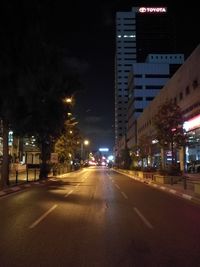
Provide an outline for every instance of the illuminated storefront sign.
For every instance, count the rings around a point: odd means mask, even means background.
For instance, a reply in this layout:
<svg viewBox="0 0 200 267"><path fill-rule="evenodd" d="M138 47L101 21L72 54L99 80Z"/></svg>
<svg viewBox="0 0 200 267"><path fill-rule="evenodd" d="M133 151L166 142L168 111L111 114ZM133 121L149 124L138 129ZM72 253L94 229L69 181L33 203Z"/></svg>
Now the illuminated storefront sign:
<svg viewBox="0 0 200 267"><path fill-rule="evenodd" d="M107 148L99 148L99 151L102 152L108 152L110 150Z"/></svg>
<svg viewBox="0 0 200 267"><path fill-rule="evenodd" d="M167 12L167 8L165 7L140 7L139 10L140 13L165 13Z"/></svg>
<svg viewBox="0 0 200 267"><path fill-rule="evenodd" d="M183 126L186 131L190 131L200 127L200 115L197 116L193 118L188 121L185 122Z"/></svg>

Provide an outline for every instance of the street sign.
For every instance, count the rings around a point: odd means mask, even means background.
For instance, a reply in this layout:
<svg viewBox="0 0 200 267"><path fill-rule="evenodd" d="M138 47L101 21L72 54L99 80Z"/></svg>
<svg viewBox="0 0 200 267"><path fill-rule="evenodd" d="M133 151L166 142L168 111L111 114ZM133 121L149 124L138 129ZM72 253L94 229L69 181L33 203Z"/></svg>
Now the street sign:
<svg viewBox="0 0 200 267"><path fill-rule="evenodd" d="M50 159L51 163L58 163L58 153L51 153L51 158Z"/></svg>

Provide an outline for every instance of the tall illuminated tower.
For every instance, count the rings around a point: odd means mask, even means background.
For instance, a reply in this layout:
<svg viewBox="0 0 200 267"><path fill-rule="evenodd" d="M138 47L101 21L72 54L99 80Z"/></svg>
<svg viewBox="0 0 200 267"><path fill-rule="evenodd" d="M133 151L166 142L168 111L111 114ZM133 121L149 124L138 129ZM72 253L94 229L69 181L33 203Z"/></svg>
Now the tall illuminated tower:
<svg viewBox="0 0 200 267"><path fill-rule="evenodd" d="M129 73L132 69L132 65L139 62L144 62L148 54L153 53L174 53L175 51L174 33L168 16L166 7L133 7L131 11L121 12L116 12L116 37L115 42L116 46L115 57L115 148L117 147L120 140L126 133L127 122L128 96L128 85Z"/></svg>

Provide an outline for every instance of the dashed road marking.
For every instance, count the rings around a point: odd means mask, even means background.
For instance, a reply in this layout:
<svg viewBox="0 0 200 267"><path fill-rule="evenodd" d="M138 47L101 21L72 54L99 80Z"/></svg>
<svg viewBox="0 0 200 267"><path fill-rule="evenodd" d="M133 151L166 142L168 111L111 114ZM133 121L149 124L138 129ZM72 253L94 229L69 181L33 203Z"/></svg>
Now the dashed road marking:
<svg viewBox="0 0 200 267"><path fill-rule="evenodd" d="M153 229L153 226L151 224L144 216L135 206L134 209L134 210L137 214L142 220L147 227L151 229Z"/></svg>
<svg viewBox="0 0 200 267"><path fill-rule="evenodd" d="M72 192L73 194L73 190L71 190L63 197L68 197Z"/></svg>
<svg viewBox="0 0 200 267"><path fill-rule="evenodd" d="M127 195L123 192L121 192L121 193L125 199L128 199Z"/></svg>
<svg viewBox="0 0 200 267"><path fill-rule="evenodd" d="M119 189L120 189L119 185L115 183L114 182L115 187Z"/></svg>
<svg viewBox="0 0 200 267"><path fill-rule="evenodd" d="M53 206L46 212L41 216L33 223L28 227L31 229L33 228L37 225L49 215L47 214L49 214L56 208L57 208L58 205L55 205Z"/></svg>

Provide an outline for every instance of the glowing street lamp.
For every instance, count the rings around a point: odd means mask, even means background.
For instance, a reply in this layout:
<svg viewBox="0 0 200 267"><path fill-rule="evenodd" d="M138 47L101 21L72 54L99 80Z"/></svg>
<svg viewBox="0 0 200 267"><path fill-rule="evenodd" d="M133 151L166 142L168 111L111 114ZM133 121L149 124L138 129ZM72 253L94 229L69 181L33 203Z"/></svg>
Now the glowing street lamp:
<svg viewBox="0 0 200 267"><path fill-rule="evenodd" d="M68 104L71 104L72 102L72 98L70 97L68 97L64 99L64 102Z"/></svg>
<svg viewBox="0 0 200 267"><path fill-rule="evenodd" d="M88 146L90 142L88 141L90 140L85 139L85 140L81 142L81 160L83 160L83 158L84 146Z"/></svg>
<svg viewBox="0 0 200 267"><path fill-rule="evenodd" d="M84 145L87 145L85 146L89 145L89 140L84 140L83 144L84 142Z"/></svg>

